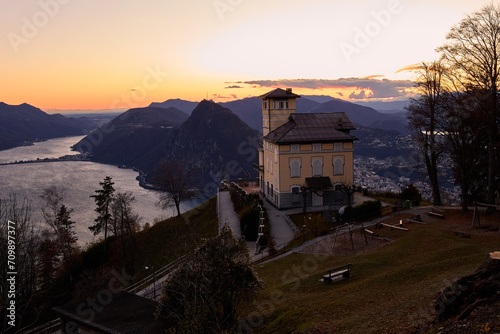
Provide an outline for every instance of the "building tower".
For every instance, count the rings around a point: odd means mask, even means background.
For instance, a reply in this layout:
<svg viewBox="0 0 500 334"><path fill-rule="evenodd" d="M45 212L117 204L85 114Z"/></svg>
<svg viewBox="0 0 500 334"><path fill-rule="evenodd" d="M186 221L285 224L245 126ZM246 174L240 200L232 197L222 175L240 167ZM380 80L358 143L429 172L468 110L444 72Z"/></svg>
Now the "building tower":
<svg viewBox="0 0 500 334"><path fill-rule="evenodd" d="M299 95L292 93L291 87L284 90L280 88L276 89L258 97L263 100L262 104L263 124L263 136L266 136L270 132L287 122L290 115L296 112L296 98L300 97Z"/></svg>

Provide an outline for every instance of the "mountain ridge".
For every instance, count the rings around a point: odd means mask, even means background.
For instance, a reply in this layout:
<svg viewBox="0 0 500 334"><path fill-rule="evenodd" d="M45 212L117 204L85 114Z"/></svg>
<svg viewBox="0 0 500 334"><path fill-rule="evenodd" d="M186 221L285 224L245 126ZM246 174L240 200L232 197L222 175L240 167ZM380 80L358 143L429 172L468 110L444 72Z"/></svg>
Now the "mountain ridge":
<svg viewBox="0 0 500 334"><path fill-rule="evenodd" d="M254 160L257 155L259 133L251 128L229 109L210 101L202 100L185 120L169 126L164 123L148 124L148 126L138 126L131 115L152 112L160 112L166 108L150 107L131 109L87 136L76 145L76 149L88 154L91 160L134 167L139 169L146 173L147 177L150 181L154 169L162 159L180 161L186 164L186 168L196 170L201 183L200 188L204 188L208 184L219 185L222 178L228 177L235 179L249 175L256 176L253 166ZM177 109L170 106L169 110L179 116L188 115ZM96 145L91 145L93 137L101 136L100 142Z"/></svg>
<svg viewBox="0 0 500 334"><path fill-rule="evenodd" d="M0 102L0 150L10 149L14 147L26 145L38 141L61 137L83 135L89 133L97 125L86 117L74 118L66 117L60 114L48 114L38 108L26 103L18 105L10 105L4 102Z"/></svg>
<svg viewBox="0 0 500 334"><path fill-rule="evenodd" d="M393 109L403 105L406 101L378 102L378 105L388 103L386 112L381 112L369 106L351 102L325 95L303 95L296 100L296 113L303 113L346 112L347 114L356 125L360 126L378 128L385 130L395 130L405 135L408 134L406 114L403 110ZM261 113L262 107L261 100L257 97L249 97L241 99L227 102L218 103L230 109L252 128L260 132L262 131L262 117ZM191 106L193 102L177 99L171 99L161 103L155 103L155 106L161 107L165 107L183 103L187 106Z"/></svg>

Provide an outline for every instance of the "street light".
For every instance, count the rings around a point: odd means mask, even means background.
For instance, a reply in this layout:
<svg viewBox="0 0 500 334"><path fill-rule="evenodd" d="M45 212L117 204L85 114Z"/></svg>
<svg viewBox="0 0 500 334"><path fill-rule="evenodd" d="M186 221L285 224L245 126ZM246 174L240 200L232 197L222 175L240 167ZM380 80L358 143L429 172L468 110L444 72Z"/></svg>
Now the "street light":
<svg viewBox="0 0 500 334"><path fill-rule="evenodd" d="M153 292L154 296L154 300L156 300L156 287L155 282L156 284L155 274L154 265L152 265L151 268L153 271L153 287L154 291ZM148 266L144 266L145 270L149 270L149 267Z"/></svg>

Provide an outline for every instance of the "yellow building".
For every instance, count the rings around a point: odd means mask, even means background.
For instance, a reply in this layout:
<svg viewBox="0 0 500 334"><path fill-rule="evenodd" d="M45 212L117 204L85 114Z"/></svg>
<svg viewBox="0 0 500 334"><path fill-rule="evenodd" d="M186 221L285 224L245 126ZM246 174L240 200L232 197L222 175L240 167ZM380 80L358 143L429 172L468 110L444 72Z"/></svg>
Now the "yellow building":
<svg viewBox="0 0 500 334"><path fill-rule="evenodd" d="M353 186L353 142L358 139L349 133L356 128L346 114L342 112L322 113L296 113L296 98L301 97L288 89L284 90L279 88L261 96L262 102L263 124L263 144L259 151L259 162L258 166L260 181L260 190L264 197L280 209L302 207L305 195L307 206L339 206L347 204L347 195L341 190L342 185Z"/></svg>

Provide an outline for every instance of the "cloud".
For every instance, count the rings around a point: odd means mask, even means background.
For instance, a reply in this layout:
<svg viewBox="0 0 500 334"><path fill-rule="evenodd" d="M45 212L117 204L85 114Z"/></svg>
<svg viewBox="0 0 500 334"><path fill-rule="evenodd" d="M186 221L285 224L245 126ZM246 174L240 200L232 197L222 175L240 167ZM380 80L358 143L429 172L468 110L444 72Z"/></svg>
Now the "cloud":
<svg viewBox="0 0 500 334"><path fill-rule="evenodd" d="M342 92L336 92L339 96L343 97L344 95L344 93Z"/></svg>
<svg viewBox="0 0 500 334"><path fill-rule="evenodd" d="M421 63L416 63L418 64L414 64L406 66L402 68L395 72L395 73L406 72L413 72L422 69L423 67Z"/></svg>
<svg viewBox="0 0 500 334"><path fill-rule="evenodd" d="M237 99L237 95L235 94L229 94L235 99Z"/></svg>
<svg viewBox="0 0 500 334"><path fill-rule="evenodd" d="M368 94L366 94L365 90L362 90L361 92L357 94L354 92L349 95L349 98L352 99L364 99L366 98Z"/></svg>
<svg viewBox="0 0 500 334"><path fill-rule="evenodd" d="M230 85L232 86L223 87L226 89L235 89L244 88L243 86L235 85Z"/></svg>
<svg viewBox="0 0 500 334"><path fill-rule="evenodd" d="M393 98L413 96L411 90L414 86L413 82L409 80L397 80L365 78L354 78L329 79L291 79L269 80L256 80L240 82L242 83L259 87L284 87L310 89L318 90L343 88L344 90L351 88L355 95L351 94L354 98L358 99L362 97L372 99ZM359 91L365 91L363 94Z"/></svg>
<svg viewBox="0 0 500 334"><path fill-rule="evenodd" d="M215 99L228 99L231 98L227 96L223 96L219 94L212 94L212 98Z"/></svg>
<svg viewBox="0 0 500 334"><path fill-rule="evenodd" d="M382 78L386 77L383 75L372 75L368 76L364 77L364 78L369 79Z"/></svg>

